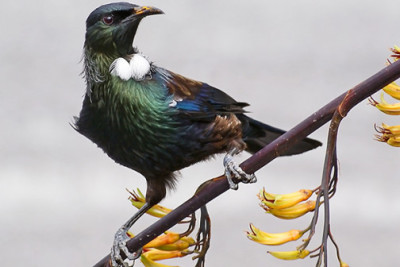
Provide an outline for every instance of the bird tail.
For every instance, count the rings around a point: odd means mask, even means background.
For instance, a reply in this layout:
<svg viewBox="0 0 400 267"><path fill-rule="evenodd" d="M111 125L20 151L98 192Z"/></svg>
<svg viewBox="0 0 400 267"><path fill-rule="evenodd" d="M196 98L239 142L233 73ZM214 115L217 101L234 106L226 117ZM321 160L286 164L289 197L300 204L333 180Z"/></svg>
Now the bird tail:
<svg viewBox="0 0 400 267"><path fill-rule="evenodd" d="M255 153L274 140L284 133L285 131L262 123L258 121L246 116L247 115L240 114L238 117L243 125L243 139L247 145L246 150L251 153ZM305 138L294 146L289 149L281 155L284 156L299 154L313 149L322 145L322 143L316 140L308 138Z"/></svg>

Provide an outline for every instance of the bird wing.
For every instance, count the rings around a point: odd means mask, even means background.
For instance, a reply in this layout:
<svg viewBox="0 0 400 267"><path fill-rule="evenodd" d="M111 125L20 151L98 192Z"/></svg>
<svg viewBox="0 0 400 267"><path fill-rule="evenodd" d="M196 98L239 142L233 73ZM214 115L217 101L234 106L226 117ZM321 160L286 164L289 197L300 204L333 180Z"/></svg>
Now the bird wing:
<svg viewBox="0 0 400 267"><path fill-rule="evenodd" d="M245 113L244 107L248 106L248 104L243 102L238 102L222 91L205 83L193 80L167 70L161 69L162 78L166 84L168 90L173 99L170 105L171 106L188 115L193 119L208 119L213 120L216 115L221 115L233 113L238 114Z"/></svg>

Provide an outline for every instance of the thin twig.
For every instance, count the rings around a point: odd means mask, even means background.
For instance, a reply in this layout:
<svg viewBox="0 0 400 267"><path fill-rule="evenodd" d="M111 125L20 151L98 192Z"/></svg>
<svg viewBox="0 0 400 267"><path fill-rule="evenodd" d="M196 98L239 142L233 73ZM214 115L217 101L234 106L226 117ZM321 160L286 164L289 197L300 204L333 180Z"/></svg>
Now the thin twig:
<svg viewBox="0 0 400 267"><path fill-rule="evenodd" d="M329 232L329 237L331 241L334 245L336 249L336 251L337 257L340 263L342 263L342 262L339 251L339 247L338 245L334 239L332 234L330 230Z"/></svg>
<svg viewBox="0 0 400 267"><path fill-rule="evenodd" d="M324 226L322 240L322 250L318 257L323 258L324 266L327 266L328 252L327 254L328 241L328 235L330 231L330 206L329 204L330 198L329 194L330 190L329 186L332 180L337 180L336 173L337 175L336 168L337 167L336 160L336 145L338 130L340 123L343 118L340 112L335 112L330 125L326 155L325 159L324 166L322 181L321 186L322 190L318 196L318 200L323 195L324 201ZM332 178L332 171L334 175Z"/></svg>
<svg viewBox="0 0 400 267"><path fill-rule="evenodd" d="M324 165L321 185L321 189L318 194L316 204L316 208L310 227L310 232L308 237L301 247L302 249L306 248L315 232L315 229L319 214L319 203L322 196L324 199L324 225L321 248L318 256L318 260L315 266L320 266L323 261L324 266L328 266L328 255L327 250L329 237L332 239L330 228L330 210L329 201L336 191L336 187L338 178L337 151L337 137L340 124L342 120L353 106L348 104L355 95L352 92L354 89L348 91L345 97L333 115L329 129L328 139Z"/></svg>

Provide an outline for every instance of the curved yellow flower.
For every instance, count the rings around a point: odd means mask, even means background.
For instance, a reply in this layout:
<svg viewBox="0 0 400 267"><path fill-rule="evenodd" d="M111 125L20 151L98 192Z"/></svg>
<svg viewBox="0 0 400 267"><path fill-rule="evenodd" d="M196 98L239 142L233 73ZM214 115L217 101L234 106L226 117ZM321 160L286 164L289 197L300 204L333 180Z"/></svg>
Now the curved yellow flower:
<svg viewBox="0 0 400 267"><path fill-rule="evenodd" d="M376 138L378 141L385 142L392 146L399 147L400 147L400 125L392 126L382 123L382 127L376 127L376 129L380 134L381 135L376 135Z"/></svg>
<svg viewBox="0 0 400 267"><path fill-rule="evenodd" d="M308 256L310 252L311 251L305 250L297 250L293 251L268 251L268 253L275 257L279 259L288 260L293 260L302 259Z"/></svg>
<svg viewBox="0 0 400 267"><path fill-rule="evenodd" d="M297 240L298 239L305 233L304 231L296 230L291 230L287 232L281 233L267 233L257 228L252 224L250 224L250 226L251 232L247 232L247 236L249 239L264 245L280 245L288 242Z"/></svg>
<svg viewBox="0 0 400 267"><path fill-rule="evenodd" d="M391 134L393 136L400 136L400 125L392 126L390 126L386 124L382 123L382 129L386 131L386 132Z"/></svg>
<svg viewBox="0 0 400 267"><path fill-rule="evenodd" d="M389 115L400 115L400 102L395 104L389 104L384 98L384 93L382 93L380 98L382 102L378 102L374 100L370 102L373 105L381 111Z"/></svg>
<svg viewBox="0 0 400 267"><path fill-rule="evenodd" d="M196 243L196 242L193 238L189 237L182 237L182 238L170 244L166 244L158 247L158 249L164 250L167 251L179 250L182 251L188 248Z"/></svg>
<svg viewBox="0 0 400 267"><path fill-rule="evenodd" d="M179 240L180 239L180 235L179 233L171 232L166 232L166 233L157 237L145 245L143 248L157 248L161 246L173 243Z"/></svg>
<svg viewBox="0 0 400 267"><path fill-rule="evenodd" d="M275 216L276 217L283 219L294 219L302 216L308 212L312 211L314 210L316 205L316 201L312 200L308 200L310 201L299 203L291 207L286 208L282 209L269 209L265 211Z"/></svg>
<svg viewBox="0 0 400 267"><path fill-rule="evenodd" d="M268 208L273 209L282 209L287 208L293 206L302 201L309 199L310 197L313 193L313 191L308 189L302 189L298 191L292 193L286 194L273 194L266 192L264 188L258 195L262 202L262 204Z"/></svg>
<svg viewBox="0 0 400 267"><path fill-rule="evenodd" d="M147 253L143 253L140 258L141 261L145 267L180 267L178 266L172 266L163 264L156 262L147 255L145 254Z"/></svg>
<svg viewBox="0 0 400 267"><path fill-rule="evenodd" d="M398 100L400 100L400 86L398 85L394 82L393 82L381 89L385 92L394 98Z"/></svg>
<svg viewBox="0 0 400 267"><path fill-rule="evenodd" d="M142 250L141 260L145 267L178 267L166 265L156 262L156 261L160 260L186 256L194 252L187 249L191 246L195 245L196 241L192 237L186 236L181 236L181 234L166 231L165 234L159 236L154 239L144 246ZM132 233L128 232L129 235L132 239L134 236Z"/></svg>
<svg viewBox="0 0 400 267"><path fill-rule="evenodd" d="M147 249L142 255L153 261L156 261L161 260L174 258L186 256L189 253L186 251L167 251L156 249Z"/></svg>
<svg viewBox="0 0 400 267"><path fill-rule="evenodd" d="M386 143L392 146L396 147L400 147L400 136L396 136L394 137L390 137L387 141Z"/></svg>

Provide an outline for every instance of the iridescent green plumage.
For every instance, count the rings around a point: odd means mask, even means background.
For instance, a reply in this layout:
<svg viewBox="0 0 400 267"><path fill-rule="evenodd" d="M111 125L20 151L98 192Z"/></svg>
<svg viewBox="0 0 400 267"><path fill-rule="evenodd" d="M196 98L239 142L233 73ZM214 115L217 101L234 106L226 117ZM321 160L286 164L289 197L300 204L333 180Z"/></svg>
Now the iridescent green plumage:
<svg viewBox="0 0 400 267"><path fill-rule="evenodd" d="M115 161L144 175L148 183L147 200L152 204L159 202L165 195L165 187L174 184L174 172L217 153L221 153L233 148L246 149L253 153L285 132L247 117L243 108L248 105L242 102L238 102L220 90L207 84L189 79L151 64L149 71L145 76L138 80L134 78L126 79L111 73L114 61L120 59L126 60L127 67L138 51L132 47L132 42L138 26L142 18L147 15L163 13L159 10L149 7L140 7L127 3L116 3L99 7L88 17L84 54L84 73L87 85L87 91L80 116L76 121L76 129L99 146ZM320 142L305 138L304 141L288 151L286 155L297 154L319 146Z"/></svg>
<svg viewBox="0 0 400 267"><path fill-rule="evenodd" d="M99 69L92 72L98 75L96 79L92 79L88 84L88 92L85 98L82 111L79 118L76 122L76 128L100 147L112 158L117 162L141 173L146 176L156 176L160 178L166 175L166 170L157 170L160 161L171 162L167 165L173 166L173 159L169 154L168 147L175 146L179 130L179 124L173 118L177 112L169 107L172 97L168 95L167 88L151 79L146 79L142 81L136 81L132 79L128 81L124 81L117 77L112 76L109 72L109 67L114 59L100 54L96 59L91 59L91 63ZM172 184L173 181L166 180L165 184ZM169 174L174 170L168 170Z"/></svg>
<svg viewBox="0 0 400 267"><path fill-rule="evenodd" d="M121 260L119 251L126 238L126 232L145 211L165 197L167 187L171 187L175 181L174 172L218 153L226 152L233 149L244 150L254 153L283 133L284 131L267 125L246 116L243 108L249 104L236 101L224 92L205 83L193 80L154 65L138 54L137 50L131 46L138 26L144 16L163 13L158 9L151 7L141 7L127 3L115 3L99 7L89 15L86 25L86 36L84 48L84 72L87 88L81 112L75 123L76 130L97 144L114 161L141 173L147 180L146 204L117 232L113 250L113 259ZM305 139L299 144L287 151L285 155L298 154L321 145L317 140Z"/></svg>

